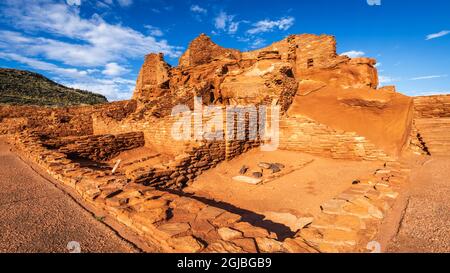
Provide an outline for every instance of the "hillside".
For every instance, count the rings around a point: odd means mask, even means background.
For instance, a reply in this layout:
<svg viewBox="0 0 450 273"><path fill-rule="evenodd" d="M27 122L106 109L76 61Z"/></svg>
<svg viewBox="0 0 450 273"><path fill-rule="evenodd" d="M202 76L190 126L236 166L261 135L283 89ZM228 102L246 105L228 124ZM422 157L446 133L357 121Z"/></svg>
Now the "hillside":
<svg viewBox="0 0 450 273"><path fill-rule="evenodd" d="M102 95L82 90L70 88L57 83L39 74L33 72L21 70L0 68L0 104L28 105L51 106L65 106L85 104L95 104L107 102L107 99Z"/></svg>

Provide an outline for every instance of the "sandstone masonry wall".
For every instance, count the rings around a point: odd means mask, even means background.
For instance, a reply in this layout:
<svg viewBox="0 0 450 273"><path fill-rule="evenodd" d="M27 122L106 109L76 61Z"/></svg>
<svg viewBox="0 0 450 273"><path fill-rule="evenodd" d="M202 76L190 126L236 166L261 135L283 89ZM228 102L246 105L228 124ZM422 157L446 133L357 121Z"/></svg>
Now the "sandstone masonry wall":
<svg viewBox="0 0 450 273"><path fill-rule="evenodd" d="M336 41L334 36L326 35L321 35L304 34L300 35L292 35L281 41L276 42L269 46L261 49L242 53L242 59L257 59L260 54L269 51L277 52L280 56L282 61L291 62L297 70L308 69L312 67L319 68L329 68L334 66L338 63L348 60L348 58L339 56L336 53Z"/></svg>
<svg viewBox="0 0 450 273"><path fill-rule="evenodd" d="M92 133L92 123L90 118L93 108L91 107L49 108L45 107L23 106L0 106L0 134L9 134L22 131L26 129L33 130L42 134L57 136L84 135Z"/></svg>
<svg viewBox="0 0 450 273"><path fill-rule="evenodd" d="M88 135L93 134L92 117L92 113L99 113L103 116L119 120L135 110L136 106L135 102L131 101L121 101L94 106L87 106L58 108L27 106L0 106L0 134L10 134L22 131L26 129L39 132L39 134L53 137L76 136Z"/></svg>
<svg viewBox="0 0 450 273"><path fill-rule="evenodd" d="M204 145L202 141L195 139L194 132L194 128L200 128L210 122L211 117L205 116L199 119L195 117L196 113L194 111L188 119L191 121L191 138L184 140L176 140L172 135L172 131L175 122L180 121L180 117L172 116L167 116L162 118L148 117L138 120L128 120L120 121L94 114L93 117L93 128L94 134L117 134L127 132L143 132L145 141L145 145L154 149L159 152L173 155L174 156L178 155L190 147L198 147ZM246 139L227 139L225 142L225 130L232 130L234 136L237 136L237 123L242 122L248 131L249 123L247 116L235 116L235 126L232 128L226 128L226 116L225 107L221 107L224 119L223 122L222 132L218 132L219 139L211 141L221 147L224 155L228 158L232 158L239 154L259 145L259 140L248 141L248 132L246 133Z"/></svg>
<svg viewBox="0 0 450 273"><path fill-rule="evenodd" d="M352 132L337 131L323 124L318 123L311 119L304 117L292 117L280 119L280 149L301 151L312 154L339 159L364 160L390 160L387 154L383 151L371 143L364 137L358 135Z"/></svg>
<svg viewBox="0 0 450 273"><path fill-rule="evenodd" d="M122 134L114 135L109 134L107 135L93 135L77 137L68 137L51 139L44 142L44 146L51 149L56 150L67 155L72 156L90 159L97 161L109 160L123 151L137 148L144 145L144 137L142 132L131 132Z"/></svg>
<svg viewBox="0 0 450 273"><path fill-rule="evenodd" d="M252 252L288 252L292 253L319 252L367 252L367 243L375 237L380 223L392 207L402 183L407 180L409 170L395 162L386 162L367 179L353 181L348 189L337 196L321 204L322 212L315 216L307 226L302 227L293 235L283 238L263 224L264 219L255 219L253 213L243 210L224 207L222 203L215 200L188 194L179 191L150 187L137 183L133 183L121 173L112 173L108 170L90 169L72 161L63 153L45 148L38 137L26 133L16 134L15 147L22 157L39 164L54 178L76 190L83 200L107 213L159 248L159 252ZM205 145L204 154L214 149ZM249 217L255 220L249 221Z"/></svg>
<svg viewBox="0 0 450 273"><path fill-rule="evenodd" d="M235 115L234 119L235 121L234 126L230 128L226 127L226 119L223 120L223 125L222 130L217 129L217 133L218 139L210 140L196 140L194 137L194 128L199 128L196 126L204 126L211 121L211 117L206 115L201 118L195 118L198 113L191 113L189 117L191 121L191 139L181 140L175 140L172 135L172 128L175 122L179 121L179 117L169 116L158 118L151 117L140 120L133 120L119 121L109 118L102 117L98 115L93 115L93 126L95 134L118 134L131 131L138 132L142 132L145 140L145 145L162 154L171 155L173 159L161 166L155 166L149 169L143 170L138 170L126 175L136 182L154 186L175 188L181 187L199 175L204 171L215 166L222 161L231 159L255 147L259 146L260 142L258 138L249 141L248 124L248 116ZM245 139L237 139L239 120L245 126ZM229 132L230 135L235 136L230 139L226 139L225 132ZM223 117L226 117L225 107L222 107Z"/></svg>
<svg viewBox="0 0 450 273"><path fill-rule="evenodd" d="M143 132L146 146L154 148L157 152L161 152L167 154L176 155L183 152L189 142L181 141L177 141L172 138L171 133L172 126L175 118L169 116L162 118L156 118L152 117L139 120L129 120L123 121L117 120L107 117L103 117L97 114L93 114L93 130L94 134L119 134L129 132Z"/></svg>
<svg viewBox="0 0 450 273"><path fill-rule="evenodd" d="M292 37L293 41L296 45L295 53L296 57L296 69L307 69L311 66L321 68L327 68L332 66L336 64L336 41L333 36L325 35L318 36L306 34Z"/></svg>
<svg viewBox="0 0 450 273"><path fill-rule="evenodd" d="M424 96L414 97L414 104L415 118L441 118L450 117L450 95L438 95L434 96Z"/></svg>

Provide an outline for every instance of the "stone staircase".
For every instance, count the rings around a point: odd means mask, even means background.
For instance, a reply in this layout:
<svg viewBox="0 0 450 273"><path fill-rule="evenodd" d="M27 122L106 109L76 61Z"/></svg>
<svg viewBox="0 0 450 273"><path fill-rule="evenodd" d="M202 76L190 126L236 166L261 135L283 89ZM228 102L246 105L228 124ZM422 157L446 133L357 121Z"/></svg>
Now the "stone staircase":
<svg viewBox="0 0 450 273"><path fill-rule="evenodd" d="M421 138L428 150L431 155L437 155L441 156L450 155L450 118L416 118L414 122L418 132L420 134Z"/></svg>

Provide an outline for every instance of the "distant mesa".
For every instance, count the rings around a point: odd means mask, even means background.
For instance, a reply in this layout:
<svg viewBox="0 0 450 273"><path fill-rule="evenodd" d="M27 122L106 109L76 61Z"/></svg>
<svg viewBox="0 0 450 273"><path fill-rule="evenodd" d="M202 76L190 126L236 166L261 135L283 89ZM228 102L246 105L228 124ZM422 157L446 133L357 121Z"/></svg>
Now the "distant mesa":
<svg viewBox="0 0 450 273"><path fill-rule="evenodd" d="M108 102L106 98L102 95L82 90L67 87L57 83L37 73L23 70L0 68L0 104L21 105L54 106L91 105Z"/></svg>

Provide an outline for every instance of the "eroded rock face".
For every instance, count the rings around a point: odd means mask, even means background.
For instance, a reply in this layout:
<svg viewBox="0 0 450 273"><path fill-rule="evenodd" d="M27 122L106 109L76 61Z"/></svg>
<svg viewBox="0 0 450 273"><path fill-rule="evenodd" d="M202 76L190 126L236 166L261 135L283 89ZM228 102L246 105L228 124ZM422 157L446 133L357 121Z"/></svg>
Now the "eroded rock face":
<svg viewBox="0 0 450 273"><path fill-rule="evenodd" d="M191 42L188 49L181 57L179 61L179 66L186 67L195 66L205 64L215 60L225 59L236 60L240 59L240 53L238 50L230 49L223 48L212 42L210 38L204 34L202 34Z"/></svg>
<svg viewBox="0 0 450 273"><path fill-rule="evenodd" d="M144 63L141 69L137 79L135 90L133 97L135 99L152 99L156 98L161 95L161 90L167 89L167 85L170 77L170 67L164 60L163 53L157 54L152 54L146 55Z"/></svg>
<svg viewBox="0 0 450 273"><path fill-rule="evenodd" d="M287 110L294 95L298 92L303 94L318 90L324 86L343 88L367 88L376 89L378 85L378 78L374 59L364 58L358 58L352 59L346 56L340 56L336 54L336 42L334 36L305 34L301 35L293 35L262 49L246 52L224 48L216 44L206 34L202 34L190 43L189 47L181 57L177 67L170 67L163 59L162 54L151 54L147 55L138 78L133 98L142 104L140 108L157 116L164 116L168 114L171 107L179 103L183 103L192 106L194 96L201 96L204 104L219 104L223 105L273 103L280 104L283 110Z"/></svg>

